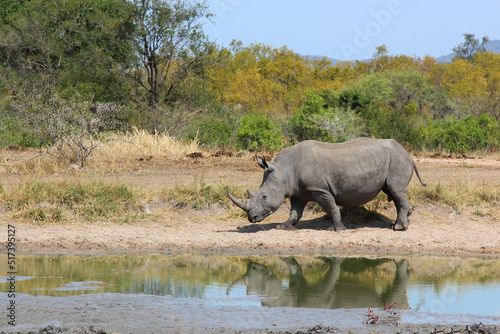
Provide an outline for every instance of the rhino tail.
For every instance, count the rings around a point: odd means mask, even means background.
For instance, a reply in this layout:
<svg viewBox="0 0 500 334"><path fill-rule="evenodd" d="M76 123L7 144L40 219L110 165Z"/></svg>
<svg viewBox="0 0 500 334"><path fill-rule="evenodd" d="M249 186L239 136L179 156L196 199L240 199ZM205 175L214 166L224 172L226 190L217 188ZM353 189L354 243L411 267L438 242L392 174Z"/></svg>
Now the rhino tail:
<svg viewBox="0 0 500 334"><path fill-rule="evenodd" d="M423 186L425 187L426 185L427 184L423 182L419 174L416 163L415 162L414 160L413 162L413 167L415 171L419 181L422 185Z"/></svg>

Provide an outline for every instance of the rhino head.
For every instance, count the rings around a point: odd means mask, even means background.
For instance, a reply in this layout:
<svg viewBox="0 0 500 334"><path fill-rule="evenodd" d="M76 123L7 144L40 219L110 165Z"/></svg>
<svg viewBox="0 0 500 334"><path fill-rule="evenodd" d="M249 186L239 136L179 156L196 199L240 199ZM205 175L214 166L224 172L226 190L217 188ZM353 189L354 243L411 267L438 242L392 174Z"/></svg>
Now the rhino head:
<svg viewBox="0 0 500 334"><path fill-rule="evenodd" d="M285 183L281 173L277 166L260 159L256 157L258 163L264 170L264 174L263 181L260 187L255 191L248 189L247 192L247 200L241 200L236 198L227 190L229 198L240 208L247 212L249 221L253 223L262 221L268 216L276 211L282 203L285 196Z"/></svg>

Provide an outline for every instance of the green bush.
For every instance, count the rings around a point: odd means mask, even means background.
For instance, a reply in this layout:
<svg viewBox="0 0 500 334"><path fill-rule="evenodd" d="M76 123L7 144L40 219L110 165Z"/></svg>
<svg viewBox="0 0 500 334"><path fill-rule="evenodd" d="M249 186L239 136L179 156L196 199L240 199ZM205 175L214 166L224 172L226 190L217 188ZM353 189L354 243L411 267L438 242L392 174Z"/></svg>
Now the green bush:
<svg viewBox="0 0 500 334"><path fill-rule="evenodd" d="M363 134L364 127L364 123L360 116L354 111L349 108L333 107L331 105L336 103L327 95L319 95L315 93L308 93L306 101L297 114L293 115L289 120L287 125L290 137L295 141L299 141L311 139L329 142L341 142L349 140L359 136Z"/></svg>
<svg viewBox="0 0 500 334"><path fill-rule="evenodd" d="M478 150L491 148L500 144L500 127L497 121L493 118L484 114L478 117L470 116L463 119L456 119L449 117L444 119L434 120L427 125L424 130L427 141L427 146L434 148L443 148L450 152L463 153Z"/></svg>
<svg viewBox="0 0 500 334"><path fill-rule="evenodd" d="M222 148L230 146L233 133L233 129L228 123L227 119L220 119L219 117L211 116L203 117L194 120L190 126L190 135L188 135L188 139L197 139L200 144L210 148Z"/></svg>
<svg viewBox="0 0 500 334"><path fill-rule="evenodd" d="M28 133L25 126L18 119L13 117L4 116L0 118L0 148L7 148L13 146L18 146L23 148L30 147L39 147L49 143L43 141L35 135Z"/></svg>
<svg viewBox="0 0 500 334"><path fill-rule="evenodd" d="M283 147L284 137L281 133L280 129L276 123L266 116L258 113L243 115L236 135L238 147L243 149L270 150L277 150Z"/></svg>
<svg viewBox="0 0 500 334"><path fill-rule="evenodd" d="M363 114L369 106L371 101L365 97L359 92L352 90L344 90L338 94L335 98L335 104L342 109L349 109L353 110L358 114Z"/></svg>
<svg viewBox="0 0 500 334"><path fill-rule="evenodd" d="M377 138L390 138L402 143L408 143L416 148L420 148L422 145L423 136L421 127L416 125L418 117L413 112L413 103L411 103L401 112L399 111L384 105L375 105L367 109L363 116L366 122L366 129L369 134L370 135Z"/></svg>

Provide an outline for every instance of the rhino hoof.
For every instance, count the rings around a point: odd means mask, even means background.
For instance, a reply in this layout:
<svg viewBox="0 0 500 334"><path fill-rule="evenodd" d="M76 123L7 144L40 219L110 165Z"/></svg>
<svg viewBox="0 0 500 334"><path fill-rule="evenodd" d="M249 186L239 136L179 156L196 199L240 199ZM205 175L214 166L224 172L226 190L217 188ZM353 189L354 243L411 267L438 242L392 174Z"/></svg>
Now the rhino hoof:
<svg viewBox="0 0 500 334"><path fill-rule="evenodd" d="M337 228L333 226L330 227L326 230L331 231L338 231L336 232L345 231L346 229L346 227L345 226L339 227L337 227Z"/></svg>
<svg viewBox="0 0 500 334"><path fill-rule="evenodd" d="M407 230L408 226L404 226L400 224L394 224L393 226L393 230L396 231L403 231Z"/></svg>
<svg viewBox="0 0 500 334"><path fill-rule="evenodd" d="M284 223L279 225L278 224L277 229L284 230L288 230L290 231L297 230L297 227L291 224Z"/></svg>

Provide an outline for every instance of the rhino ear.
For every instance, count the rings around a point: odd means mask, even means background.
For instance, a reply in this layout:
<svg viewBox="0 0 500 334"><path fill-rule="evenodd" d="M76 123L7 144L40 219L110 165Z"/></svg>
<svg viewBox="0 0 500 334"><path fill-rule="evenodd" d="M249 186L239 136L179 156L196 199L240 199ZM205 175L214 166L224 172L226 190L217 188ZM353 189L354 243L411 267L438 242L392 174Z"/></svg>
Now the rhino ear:
<svg viewBox="0 0 500 334"><path fill-rule="evenodd" d="M256 154L256 158L258 163L260 167L266 170L267 169L271 171L277 170L276 169L276 168L273 164L269 163L263 157L262 161Z"/></svg>
<svg viewBox="0 0 500 334"><path fill-rule="evenodd" d="M265 159L265 158L261 160L257 155L255 156L258 163L260 167L264 169L268 168L268 165Z"/></svg>

